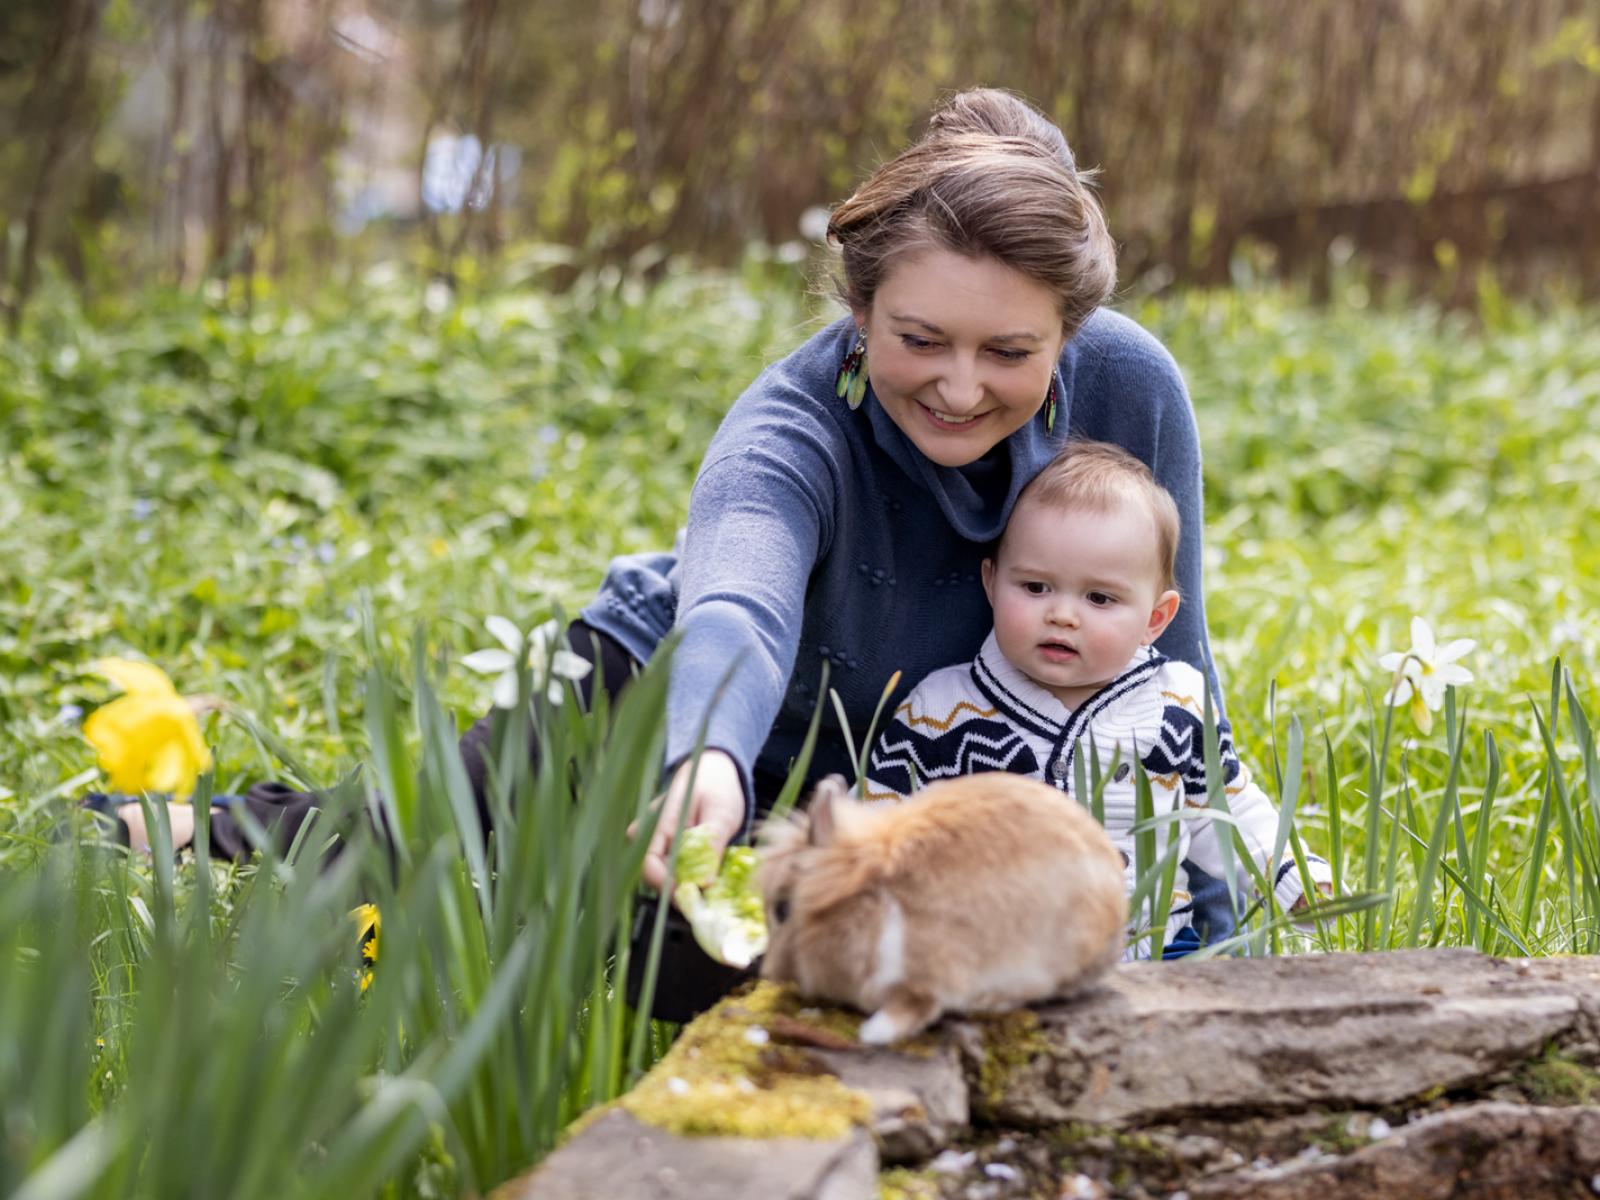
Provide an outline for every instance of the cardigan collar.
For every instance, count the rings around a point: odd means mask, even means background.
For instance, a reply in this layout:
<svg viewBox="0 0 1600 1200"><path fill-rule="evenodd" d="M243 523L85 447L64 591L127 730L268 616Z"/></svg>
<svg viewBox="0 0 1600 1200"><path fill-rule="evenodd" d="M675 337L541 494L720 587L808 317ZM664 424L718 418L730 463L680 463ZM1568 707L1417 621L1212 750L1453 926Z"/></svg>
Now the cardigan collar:
<svg viewBox="0 0 1600 1200"><path fill-rule="evenodd" d="M1151 646L1141 646L1123 670L1076 709L1069 708L1052 693L1011 664L1000 651L995 633L992 629L973 663L973 673L978 682L1010 720L1052 740L1067 726L1082 718L1091 720L1108 705L1168 660Z"/></svg>

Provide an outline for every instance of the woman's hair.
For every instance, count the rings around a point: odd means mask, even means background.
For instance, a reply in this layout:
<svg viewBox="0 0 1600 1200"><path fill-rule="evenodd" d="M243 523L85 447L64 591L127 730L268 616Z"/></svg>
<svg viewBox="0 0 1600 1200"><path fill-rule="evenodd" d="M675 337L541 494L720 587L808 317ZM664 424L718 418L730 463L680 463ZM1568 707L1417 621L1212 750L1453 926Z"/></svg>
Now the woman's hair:
<svg viewBox="0 0 1600 1200"><path fill-rule="evenodd" d="M924 138L879 169L830 215L828 234L841 248L844 275L842 297L851 308L867 308L890 269L907 255L936 247L971 257L990 256L1039 282L1056 296L1064 332L1070 336L1111 293L1115 284L1115 250L1100 208L1059 129L1027 102L1005 91L984 88L958 93L934 112Z"/></svg>
<svg viewBox="0 0 1600 1200"><path fill-rule="evenodd" d="M1085 511L1106 513L1128 503L1151 517L1155 539L1156 560L1163 590L1176 589L1176 558L1180 534L1180 516L1172 496L1156 479L1147 465L1120 446L1104 442L1071 437L1018 496L1017 507L1025 501L1043 505L1059 512Z"/></svg>

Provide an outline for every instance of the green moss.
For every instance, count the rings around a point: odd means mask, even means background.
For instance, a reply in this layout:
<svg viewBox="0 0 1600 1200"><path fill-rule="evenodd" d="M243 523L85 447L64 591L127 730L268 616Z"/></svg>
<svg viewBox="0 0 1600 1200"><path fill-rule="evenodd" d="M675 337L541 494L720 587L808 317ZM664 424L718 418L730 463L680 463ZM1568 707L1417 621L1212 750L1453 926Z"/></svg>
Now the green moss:
<svg viewBox="0 0 1600 1200"><path fill-rule="evenodd" d="M878 1200L938 1200L939 1190L933 1175L926 1169L918 1170L902 1167L888 1170L879 1175Z"/></svg>
<svg viewBox="0 0 1600 1200"><path fill-rule="evenodd" d="M871 1105L863 1094L845 1086L808 1050L762 1038L763 1021L775 1015L795 1016L801 1006L785 988L762 982L750 991L730 997L686 1027L670 1051L618 1105L641 1121L676 1134L768 1138L778 1137L837 1138L870 1119Z"/></svg>
<svg viewBox="0 0 1600 1200"><path fill-rule="evenodd" d="M1331 1114L1323 1127L1308 1136L1309 1144L1328 1153L1343 1156L1370 1144L1370 1139L1357 1135L1352 1129L1352 1114L1347 1112Z"/></svg>
<svg viewBox="0 0 1600 1200"><path fill-rule="evenodd" d="M979 1093L983 1105L990 1110L997 1108L1010 1080L1019 1070L1050 1049L1049 1043L1040 1030L1038 1015L1028 1008L982 1019L984 1055L979 1072Z"/></svg>
<svg viewBox="0 0 1600 1200"><path fill-rule="evenodd" d="M1514 1082L1535 1104L1551 1106L1567 1106L1600 1102L1600 1071L1577 1062L1561 1053L1556 1046L1550 1045L1540 1058L1524 1065L1515 1075Z"/></svg>
<svg viewBox="0 0 1600 1200"><path fill-rule="evenodd" d="M1167 1150L1148 1134L1135 1130L1125 1130L1084 1122L1071 1122L1051 1128L1048 1140L1056 1150L1065 1153L1110 1149L1119 1156L1166 1160L1169 1156Z"/></svg>

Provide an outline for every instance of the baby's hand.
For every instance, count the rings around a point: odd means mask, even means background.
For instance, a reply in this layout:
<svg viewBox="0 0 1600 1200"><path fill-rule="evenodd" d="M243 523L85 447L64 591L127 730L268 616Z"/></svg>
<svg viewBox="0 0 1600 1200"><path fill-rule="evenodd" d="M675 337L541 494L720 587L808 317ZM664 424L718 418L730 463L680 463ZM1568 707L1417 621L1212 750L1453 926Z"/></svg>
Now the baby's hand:
<svg viewBox="0 0 1600 1200"><path fill-rule="evenodd" d="M1303 893L1290 909L1291 914L1305 911L1309 906L1308 896ZM1331 898L1334 894L1332 883L1322 883L1317 885L1317 891L1322 898Z"/></svg>

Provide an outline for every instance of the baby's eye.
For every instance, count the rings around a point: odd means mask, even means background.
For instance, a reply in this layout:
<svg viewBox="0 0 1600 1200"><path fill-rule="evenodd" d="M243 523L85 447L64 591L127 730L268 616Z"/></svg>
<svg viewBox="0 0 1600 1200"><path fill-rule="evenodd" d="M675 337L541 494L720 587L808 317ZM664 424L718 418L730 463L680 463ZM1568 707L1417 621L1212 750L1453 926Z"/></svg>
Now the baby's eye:
<svg viewBox="0 0 1600 1200"><path fill-rule="evenodd" d="M1101 592L1090 592L1087 597L1090 603L1098 607L1104 607L1112 605L1116 603L1116 598L1108 594Z"/></svg>
<svg viewBox="0 0 1600 1200"><path fill-rule="evenodd" d="M1029 595L1038 596L1044 595L1048 592L1048 588L1045 583L1038 581L1026 581L1021 586Z"/></svg>

